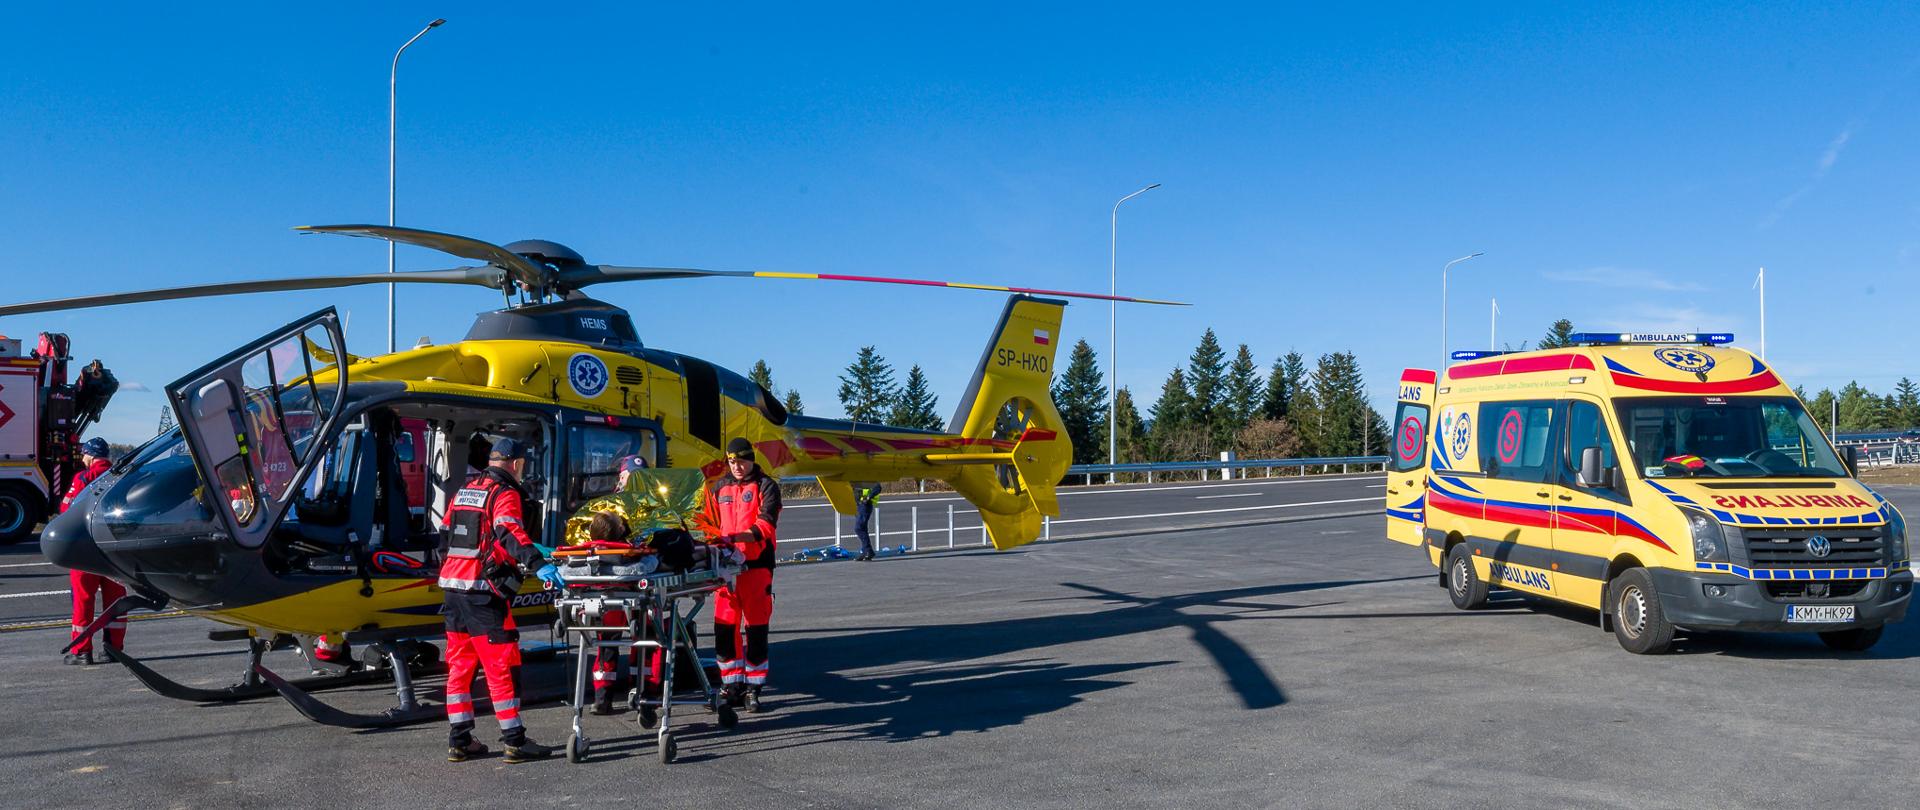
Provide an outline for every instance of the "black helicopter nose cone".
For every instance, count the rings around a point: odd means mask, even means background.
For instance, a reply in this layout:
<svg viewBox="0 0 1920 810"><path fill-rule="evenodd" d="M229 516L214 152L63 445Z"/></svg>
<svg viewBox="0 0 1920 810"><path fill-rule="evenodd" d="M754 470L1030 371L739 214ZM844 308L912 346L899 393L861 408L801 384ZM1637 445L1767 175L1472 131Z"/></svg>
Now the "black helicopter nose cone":
<svg viewBox="0 0 1920 810"><path fill-rule="evenodd" d="M52 518L45 526L40 536L41 550L48 560L62 567L110 576L118 575L91 535L84 510L76 508Z"/></svg>

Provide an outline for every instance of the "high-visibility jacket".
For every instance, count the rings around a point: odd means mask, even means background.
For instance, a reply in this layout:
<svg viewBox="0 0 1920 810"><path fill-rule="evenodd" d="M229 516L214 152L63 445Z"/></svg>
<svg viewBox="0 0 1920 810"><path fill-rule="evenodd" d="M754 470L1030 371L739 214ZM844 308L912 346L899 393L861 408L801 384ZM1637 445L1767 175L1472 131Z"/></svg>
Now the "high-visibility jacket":
<svg viewBox="0 0 1920 810"><path fill-rule="evenodd" d="M518 591L521 580L520 567L533 568L544 558L522 525L522 493L519 483L505 470L491 467L470 478L456 494L447 514L442 546L443 560L438 584L443 590L472 593L490 593L509 598Z"/></svg>
<svg viewBox="0 0 1920 810"><path fill-rule="evenodd" d="M111 467L111 462L105 459L96 459L84 469L77 471L73 477L68 490L59 505L58 511L63 514L84 489L92 482L108 471Z"/></svg>
<svg viewBox="0 0 1920 810"><path fill-rule="evenodd" d="M729 474L722 476L708 488L703 506L702 527L713 541L725 540L733 543L746 559L745 569L773 569L776 556L776 528L781 506L780 485L756 466L745 479L738 479Z"/></svg>

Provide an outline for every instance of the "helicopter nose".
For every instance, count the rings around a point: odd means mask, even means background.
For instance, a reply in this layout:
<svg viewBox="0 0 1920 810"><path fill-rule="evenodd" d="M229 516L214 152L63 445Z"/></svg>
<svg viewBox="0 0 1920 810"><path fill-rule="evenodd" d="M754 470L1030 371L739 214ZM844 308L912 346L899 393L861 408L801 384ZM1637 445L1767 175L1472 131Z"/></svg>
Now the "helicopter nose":
<svg viewBox="0 0 1920 810"><path fill-rule="evenodd" d="M108 576L120 576L91 536L85 510L75 508L56 516L47 523L40 536L41 550L48 560L62 567Z"/></svg>

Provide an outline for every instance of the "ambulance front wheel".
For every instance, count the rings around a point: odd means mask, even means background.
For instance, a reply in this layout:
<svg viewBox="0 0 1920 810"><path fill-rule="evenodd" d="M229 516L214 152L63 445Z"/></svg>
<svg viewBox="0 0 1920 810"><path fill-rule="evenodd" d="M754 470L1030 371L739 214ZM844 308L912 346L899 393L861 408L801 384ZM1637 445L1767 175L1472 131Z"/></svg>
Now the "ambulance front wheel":
<svg viewBox="0 0 1920 810"><path fill-rule="evenodd" d="M1820 639L1831 649L1848 652L1862 652L1874 646L1880 639L1884 630L1883 626L1870 627L1818 633Z"/></svg>
<svg viewBox="0 0 1920 810"><path fill-rule="evenodd" d="M1448 589L1452 603L1461 610L1476 610L1486 606L1490 587L1477 577L1471 553L1464 542L1453 547L1448 556Z"/></svg>
<svg viewBox="0 0 1920 810"><path fill-rule="evenodd" d="M1622 647L1635 654L1659 654L1668 650L1676 633L1674 625L1667 619L1651 574L1644 568L1632 568L1622 573L1612 581L1609 589L1615 634Z"/></svg>

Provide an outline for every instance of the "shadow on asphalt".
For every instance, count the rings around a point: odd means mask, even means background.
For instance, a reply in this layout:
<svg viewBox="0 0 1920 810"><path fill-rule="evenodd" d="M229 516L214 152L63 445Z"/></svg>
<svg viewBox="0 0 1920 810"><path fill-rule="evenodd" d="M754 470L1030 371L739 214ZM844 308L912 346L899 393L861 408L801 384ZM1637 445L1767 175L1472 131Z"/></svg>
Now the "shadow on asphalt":
<svg viewBox="0 0 1920 810"><path fill-rule="evenodd" d="M1028 719L1072 706L1089 694L1126 685L1133 679L1115 676L1177 663L1179 659L1153 655L1134 662L1078 665L1050 660L1047 648L1066 643L1182 629L1214 663L1243 709L1262 710L1286 704L1286 693L1255 655L1221 630L1219 624L1280 617L1280 612L1339 603L1293 605L1251 601L1260 598L1420 577L1277 584L1162 597L1141 597L1076 583L1061 584L1087 594L1068 599L1101 601L1116 607L1096 612L1063 613L950 626L841 629L831 635L779 641L774 647L775 659L845 663L881 674L854 676L814 669L782 672L768 700L773 714L742 719L752 734L726 735L691 729L686 750L691 755L702 746L761 751L847 741L903 742L1019 725ZM648 741L620 741L603 749L611 755L647 747ZM1177 654L1177 649L1142 644L1141 648Z"/></svg>
<svg viewBox="0 0 1920 810"><path fill-rule="evenodd" d="M1843 652L1828 648L1813 632L1792 632L1780 633L1725 631L1694 632L1680 631L1668 655L1717 655L1764 660L1907 659L1920 657L1920 627L1913 622L1889 623L1881 641L1867 652ZM1542 599L1533 599L1509 591L1504 598L1497 590L1489 604L1530 608L1533 612L1553 616L1583 625L1589 630L1598 631L1599 623L1597 611Z"/></svg>

